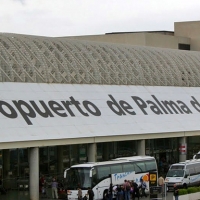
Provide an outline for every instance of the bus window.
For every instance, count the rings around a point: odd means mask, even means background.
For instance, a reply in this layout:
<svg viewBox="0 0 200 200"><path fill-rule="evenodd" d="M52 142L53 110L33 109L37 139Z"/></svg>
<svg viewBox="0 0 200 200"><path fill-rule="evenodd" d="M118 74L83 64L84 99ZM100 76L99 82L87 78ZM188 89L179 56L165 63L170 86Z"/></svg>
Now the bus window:
<svg viewBox="0 0 200 200"><path fill-rule="evenodd" d="M145 163L146 167L146 171L156 171L157 169L157 167L155 161L146 161Z"/></svg>
<svg viewBox="0 0 200 200"><path fill-rule="evenodd" d="M110 173L111 174L110 170L110 166L99 166L97 167L98 175L98 181L102 180L108 177L109 177Z"/></svg>
<svg viewBox="0 0 200 200"><path fill-rule="evenodd" d="M123 172L130 172L135 171L133 163L125 163L121 165L123 166Z"/></svg>
<svg viewBox="0 0 200 200"><path fill-rule="evenodd" d="M146 172L146 171L145 167L144 162L136 162L135 165L135 173L137 173Z"/></svg>
<svg viewBox="0 0 200 200"><path fill-rule="evenodd" d="M112 165L110 166L111 172L111 174L117 173L121 173L122 171L122 165L118 164L119 165Z"/></svg>
<svg viewBox="0 0 200 200"><path fill-rule="evenodd" d="M67 176L67 180L66 178L67 183L66 183L69 189L72 189L70 190L77 188L77 187L81 187L82 189L86 188L91 187L91 178L87 178L89 177L90 169L88 168L72 168L68 171Z"/></svg>

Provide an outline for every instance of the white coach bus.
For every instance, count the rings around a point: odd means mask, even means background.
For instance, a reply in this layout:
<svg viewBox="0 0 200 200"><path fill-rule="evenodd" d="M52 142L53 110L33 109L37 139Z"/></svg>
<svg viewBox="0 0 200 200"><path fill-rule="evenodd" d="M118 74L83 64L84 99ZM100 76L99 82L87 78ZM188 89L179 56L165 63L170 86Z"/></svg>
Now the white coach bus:
<svg viewBox="0 0 200 200"><path fill-rule="evenodd" d="M128 180L133 180L133 178L136 182L140 182L142 178L147 183L147 187L157 186L157 177L158 179L157 165L156 161L154 157L146 156L135 156L131 157L127 157L117 158L110 161L98 162L90 162L83 164L74 165L64 171L64 176L68 191L68 199L77 199L77 195L78 193L77 188L81 188L83 196L87 193L88 188L92 188L94 195L94 199L97 200L103 199L109 187L110 183L114 185L119 184L123 184L125 179Z"/></svg>
<svg viewBox="0 0 200 200"><path fill-rule="evenodd" d="M181 188L186 188L189 186L191 186L200 185L200 159L195 159L191 160L186 160L185 162L181 162L177 163L171 165L169 170L166 176L165 181L168 190L172 190L175 183Z"/></svg>

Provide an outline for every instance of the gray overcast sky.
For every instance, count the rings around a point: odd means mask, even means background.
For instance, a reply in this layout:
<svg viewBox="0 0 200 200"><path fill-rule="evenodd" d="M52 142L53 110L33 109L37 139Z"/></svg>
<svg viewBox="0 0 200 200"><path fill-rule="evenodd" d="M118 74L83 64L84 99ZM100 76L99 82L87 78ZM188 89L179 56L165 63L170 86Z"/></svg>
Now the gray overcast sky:
<svg viewBox="0 0 200 200"><path fill-rule="evenodd" d="M173 31L174 29L174 22L189 21L196 21L200 20L200 0L0 0L0 32L4 32L25 34L47 36L59 36L94 35L104 34L110 32L154 31L160 30Z"/></svg>

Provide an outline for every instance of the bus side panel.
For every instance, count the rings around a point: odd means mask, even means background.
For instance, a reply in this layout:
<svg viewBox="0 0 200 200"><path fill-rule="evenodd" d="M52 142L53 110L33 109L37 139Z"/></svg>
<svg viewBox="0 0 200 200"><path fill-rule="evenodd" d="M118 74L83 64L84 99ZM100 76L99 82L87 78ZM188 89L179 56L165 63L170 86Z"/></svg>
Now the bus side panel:
<svg viewBox="0 0 200 200"><path fill-rule="evenodd" d="M124 180L133 180L135 176L135 172L134 171L132 172L127 172L119 173L111 174L111 178L113 186L114 185L118 185L116 184L120 185L124 184Z"/></svg>
<svg viewBox="0 0 200 200"><path fill-rule="evenodd" d="M110 181L111 183L111 178L109 178L111 177L107 178L98 183L93 189L93 191L95 195L94 199L96 200L97 199L99 200L100 199L102 200L104 198L105 192L106 191L109 189Z"/></svg>

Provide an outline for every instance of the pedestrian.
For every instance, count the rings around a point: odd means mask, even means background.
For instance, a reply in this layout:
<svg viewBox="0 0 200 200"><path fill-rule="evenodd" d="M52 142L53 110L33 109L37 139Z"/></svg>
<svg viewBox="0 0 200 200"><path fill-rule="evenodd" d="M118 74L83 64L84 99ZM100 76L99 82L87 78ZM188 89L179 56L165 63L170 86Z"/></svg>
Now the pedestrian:
<svg viewBox="0 0 200 200"><path fill-rule="evenodd" d="M141 181L141 190L142 192L141 197L145 196L146 198L147 196L145 191L147 188L147 186L145 180L144 182L142 178Z"/></svg>
<svg viewBox="0 0 200 200"><path fill-rule="evenodd" d="M117 193L116 200L122 200L123 198L123 193L122 186L121 185L117 185L116 192L117 190Z"/></svg>
<svg viewBox="0 0 200 200"><path fill-rule="evenodd" d="M130 200L130 192L131 186L129 182L130 181L124 180L124 185L123 186L124 190L124 194L125 200Z"/></svg>
<svg viewBox="0 0 200 200"><path fill-rule="evenodd" d="M134 193L133 194L133 200L135 200L135 197L139 198L137 199L139 200L140 196L138 184L134 181L136 180L133 180Z"/></svg>
<svg viewBox="0 0 200 200"><path fill-rule="evenodd" d="M113 194L113 184L111 182L110 185L108 189L108 196L109 198L107 199L112 200Z"/></svg>
<svg viewBox="0 0 200 200"><path fill-rule="evenodd" d="M58 189L58 183L54 177L51 184L52 192L52 198L56 197L54 198L58 199L58 192L57 187Z"/></svg>
<svg viewBox="0 0 200 200"><path fill-rule="evenodd" d="M94 198L94 194L93 190L89 187L87 193L88 197L89 195L89 200L93 200Z"/></svg>
<svg viewBox="0 0 200 200"><path fill-rule="evenodd" d="M77 193L78 197L78 200L82 200L82 192L81 188L78 188L78 195Z"/></svg>
<svg viewBox="0 0 200 200"><path fill-rule="evenodd" d="M113 194L114 198L117 198L117 185L114 185L113 188Z"/></svg>
<svg viewBox="0 0 200 200"><path fill-rule="evenodd" d="M40 179L39 180L39 192L42 193L43 193L45 182L46 181L44 175L41 175Z"/></svg>
<svg viewBox="0 0 200 200"><path fill-rule="evenodd" d="M130 182L131 187L130 192L131 199L133 199L134 194L135 192L134 188L133 181Z"/></svg>
<svg viewBox="0 0 200 200"><path fill-rule="evenodd" d="M174 184L174 194L175 200L178 200L179 194L179 190L176 184Z"/></svg>
<svg viewBox="0 0 200 200"><path fill-rule="evenodd" d="M158 179L158 184L161 188L161 191L163 197L164 195L164 184L165 182L163 176L162 175L162 173Z"/></svg>

